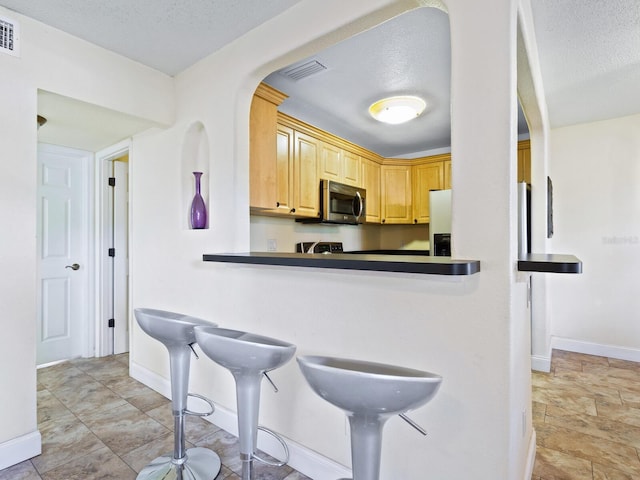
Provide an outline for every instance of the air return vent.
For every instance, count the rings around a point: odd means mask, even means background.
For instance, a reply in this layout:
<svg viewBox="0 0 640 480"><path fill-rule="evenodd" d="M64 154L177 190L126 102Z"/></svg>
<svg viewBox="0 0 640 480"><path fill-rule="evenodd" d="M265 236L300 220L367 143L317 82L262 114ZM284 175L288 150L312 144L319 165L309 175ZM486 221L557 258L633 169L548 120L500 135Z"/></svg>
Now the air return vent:
<svg viewBox="0 0 640 480"><path fill-rule="evenodd" d="M328 68L316 60L311 60L311 61L295 66L291 67L281 70L281 74L295 81L303 79L327 69Z"/></svg>
<svg viewBox="0 0 640 480"><path fill-rule="evenodd" d="M19 23L5 17L0 17L0 51L14 56L20 56L19 45Z"/></svg>

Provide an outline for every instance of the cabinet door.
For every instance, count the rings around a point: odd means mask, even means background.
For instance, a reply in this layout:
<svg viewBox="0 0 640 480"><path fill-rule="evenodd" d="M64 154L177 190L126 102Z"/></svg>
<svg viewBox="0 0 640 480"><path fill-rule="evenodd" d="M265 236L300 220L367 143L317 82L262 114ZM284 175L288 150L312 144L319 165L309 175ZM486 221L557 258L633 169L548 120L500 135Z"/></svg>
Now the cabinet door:
<svg viewBox="0 0 640 480"><path fill-rule="evenodd" d="M413 223L429 223L429 191L442 189L444 182L444 173L443 162L436 162L432 163L413 166Z"/></svg>
<svg viewBox="0 0 640 480"><path fill-rule="evenodd" d="M444 163L444 189L451 189L451 160L445 160Z"/></svg>
<svg viewBox="0 0 640 480"><path fill-rule="evenodd" d="M294 162L293 166L294 174L293 182L294 194L294 214L297 216L316 217L319 215L319 181L318 174L319 152L319 141L312 137L296 131L294 134Z"/></svg>
<svg viewBox="0 0 640 480"><path fill-rule="evenodd" d="M380 190L381 166L377 163L362 157L361 164L361 170L362 186L366 191L366 221L369 223L381 223L381 207Z"/></svg>
<svg viewBox="0 0 640 480"><path fill-rule="evenodd" d="M276 210L280 213L285 214L289 214L293 208L293 172L294 150L294 132L291 128L277 124L276 141Z"/></svg>
<svg viewBox="0 0 640 480"><path fill-rule="evenodd" d="M411 170L411 166L391 166L383 165L381 168L381 209L382 223L393 224L413 223L412 208L412 193Z"/></svg>
<svg viewBox="0 0 640 480"><path fill-rule="evenodd" d="M346 184L361 187L361 157L344 149L343 154L343 170L342 181Z"/></svg>
<svg viewBox="0 0 640 480"><path fill-rule="evenodd" d="M342 180L342 166L343 158L341 149L333 145L323 142L320 145L320 169L319 178L324 179L333 180L341 182Z"/></svg>
<svg viewBox="0 0 640 480"><path fill-rule="evenodd" d="M530 141L523 141L518 143L518 170L517 174L518 182L525 182L531 185L531 162Z"/></svg>
<svg viewBox="0 0 640 480"><path fill-rule="evenodd" d="M250 207L261 209L272 209L276 207L276 192L277 188L276 171L276 138L277 106L261 97L253 96L250 113Z"/></svg>

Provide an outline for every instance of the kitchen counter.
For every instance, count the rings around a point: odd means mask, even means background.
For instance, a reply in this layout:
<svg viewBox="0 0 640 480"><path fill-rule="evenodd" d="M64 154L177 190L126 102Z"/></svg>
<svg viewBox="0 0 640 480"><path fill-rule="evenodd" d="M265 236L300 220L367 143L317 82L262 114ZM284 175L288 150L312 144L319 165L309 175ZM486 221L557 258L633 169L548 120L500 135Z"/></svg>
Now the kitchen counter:
<svg viewBox="0 0 640 480"><path fill-rule="evenodd" d="M370 250L352 251L344 252L350 254L357 254L394 255L408 255L415 256L413 255L425 256L429 256L429 250L402 250L398 249L390 250L380 249L382 250Z"/></svg>
<svg viewBox="0 0 640 480"><path fill-rule="evenodd" d="M250 253L220 254L204 254L202 261L247 264L323 268L351 270L382 271L442 275L472 275L480 271L480 262L476 260L459 260L448 257L433 257L421 255L389 255L367 254L313 254L291 253L252 252Z"/></svg>
<svg viewBox="0 0 640 480"><path fill-rule="evenodd" d="M572 255L550 254L543 254L531 253L518 261L518 271L529 272L564 273L577 274L582 273L582 262L576 257Z"/></svg>

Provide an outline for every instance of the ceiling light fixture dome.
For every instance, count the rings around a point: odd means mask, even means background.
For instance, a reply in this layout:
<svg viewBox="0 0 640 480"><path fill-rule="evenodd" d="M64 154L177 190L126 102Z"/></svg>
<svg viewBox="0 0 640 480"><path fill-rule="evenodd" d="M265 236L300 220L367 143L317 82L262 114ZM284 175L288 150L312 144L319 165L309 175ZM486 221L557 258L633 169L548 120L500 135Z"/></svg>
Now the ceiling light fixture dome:
<svg viewBox="0 0 640 480"><path fill-rule="evenodd" d="M369 112L373 118L381 122L391 124L401 124L418 117L422 114L426 107L426 103L422 98L415 96L394 96L378 100L369 107Z"/></svg>

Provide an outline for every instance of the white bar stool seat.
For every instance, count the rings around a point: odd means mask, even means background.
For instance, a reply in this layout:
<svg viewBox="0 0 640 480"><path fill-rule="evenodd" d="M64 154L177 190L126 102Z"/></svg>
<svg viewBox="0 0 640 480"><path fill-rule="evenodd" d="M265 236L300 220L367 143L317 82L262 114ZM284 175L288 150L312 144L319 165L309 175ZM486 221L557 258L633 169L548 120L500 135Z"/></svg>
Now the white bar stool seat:
<svg viewBox="0 0 640 480"><path fill-rule="evenodd" d="M340 358L317 356L302 356L297 358L300 369L313 391L325 400L346 412L350 423L352 467L353 480L379 480L382 437L382 430L385 423L391 416L398 415L426 436L425 431L403 414L425 404L433 398L440 386L443 377L436 374L392 365Z"/></svg>
<svg viewBox="0 0 640 480"><path fill-rule="evenodd" d="M207 416L213 413L214 407L211 401L199 395L188 394L188 388L190 364L190 357L193 351L192 344L196 342L194 327L216 325L202 319L172 312L138 307L134 312L137 322L143 331L166 346L169 351L172 411L174 418L174 452L162 456L155 459L141 470L137 477L138 480L213 480L220 472L221 464L219 456L209 449L200 447L185 449L184 420L185 415ZM187 399L189 395L200 398L211 405L211 411L204 413L191 412L187 408Z"/></svg>
<svg viewBox="0 0 640 480"><path fill-rule="evenodd" d="M284 441L273 432L258 425L261 380L264 375L273 384L266 373L287 363L294 355L297 346L275 339L242 331L220 328L199 326L194 329L198 344L204 353L215 362L228 369L233 375L236 385L238 426L240 449L240 456L242 463L242 480L254 480L253 459L276 466L283 466L288 460L288 450ZM284 462L271 463L262 459L256 455L257 434L258 430L263 430L276 438L283 445L287 458Z"/></svg>

